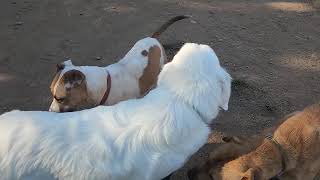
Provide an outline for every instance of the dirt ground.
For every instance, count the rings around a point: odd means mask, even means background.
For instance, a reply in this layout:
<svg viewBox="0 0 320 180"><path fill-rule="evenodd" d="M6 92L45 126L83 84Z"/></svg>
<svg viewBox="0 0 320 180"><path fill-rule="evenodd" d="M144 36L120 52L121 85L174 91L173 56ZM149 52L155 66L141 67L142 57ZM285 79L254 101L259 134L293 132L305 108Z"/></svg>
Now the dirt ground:
<svg viewBox="0 0 320 180"><path fill-rule="evenodd" d="M55 64L71 57L75 65L92 65L105 66L115 62L123 56L136 41L151 34L161 23L173 16L184 14L192 15L198 23L192 23L187 20L177 23L161 36L161 40L171 58L184 42L194 42L208 44L216 51L221 63L231 74L234 80L230 108L227 112L222 112L213 124L214 134L209 144L203 147L182 169L175 173L172 179L185 179L185 170L206 158L208 151L214 149L221 134L235 135L240 134L254 134L275 123L278 118L290 112L301 109L320 100L320 12L304 2L300 1L236 0L231 1L217 0L150 0L144 1L112 0L66 0L62 1L46 0L0 0L0 114L13 109L30 110L47 110L51 99L49 89L49 85L55 71Z"/></svg>

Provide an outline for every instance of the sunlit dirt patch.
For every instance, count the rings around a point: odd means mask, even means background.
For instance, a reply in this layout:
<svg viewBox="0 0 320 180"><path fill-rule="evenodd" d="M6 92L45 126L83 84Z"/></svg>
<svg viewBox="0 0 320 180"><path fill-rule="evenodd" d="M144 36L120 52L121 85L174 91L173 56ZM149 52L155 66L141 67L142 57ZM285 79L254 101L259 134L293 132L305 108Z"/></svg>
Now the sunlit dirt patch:
<svg viewBox="0 0 320 180"><path fill-rule="evenodd" d="M278 10L286 11L297 12L307 12L314 11L314 9L311 5L307 3L293 2L269 2L271 3L266 3L265 5L273 9Z"/></svg>
<svg viewBox="0 0 320 180"><path fill-rule="evenodd" d="M286 55L279 58L280 63L281 65L292 69L308 71L320 71L320 53L311 53L313 54L304 55L306 54L296 55Z"/></svg>
<svg viewBox="0 0 320 180"><path fill-rule="evenodd" d="M113 13L128 13L138 10L134 7L122 4L117 4L109 5L111 4L106 4L106 7L104 9L105 11Z"/></svg>

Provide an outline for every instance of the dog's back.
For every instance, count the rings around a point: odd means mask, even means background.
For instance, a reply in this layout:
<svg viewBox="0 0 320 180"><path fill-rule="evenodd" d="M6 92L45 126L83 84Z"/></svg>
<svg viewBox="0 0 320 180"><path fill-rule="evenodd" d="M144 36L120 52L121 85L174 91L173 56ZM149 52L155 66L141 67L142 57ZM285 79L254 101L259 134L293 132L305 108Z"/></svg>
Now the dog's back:
<svg viewBox="0 0 320 180"><path fill-rule="evenodd" d="M281 145L286 148L289 156L288 169L292 169L283 175L285 177L297 177L298 179L304 177L308 177L313 178L320 169L320 160L319 156L320 152L320 139L319 135L320 127L320 104L318 103L308 107L302 111L291 117L280 126L275 133L274 136Z"/></svg>
<svg viewBox="0 0 320 180"><path fill-rule="evenodd" d="M215 151L211 153L210 160L200 167L194 168L188 173L190 180L199 180L205 177L209 178L213 175L221 177L217 179L223 179L220 175L224 166L228 164L235 169L241 169L240 167L244 168L248 162L244 162L250 159L256 159L258 155L263 159L267 157L274 160L276 156L272 156L272 154L265 153L266 156L262 157L260 154L264 152L253 153L253 152L260 151L270 144L266 145L265 135L274 133L274 138L285 150L289 158L287 163L286 172L281 177L285 179L291 179L295 178L300 179L304 177L307 179L312 179L320 169L320 158L318 158L320 151L320 140L319 136L320 124L320 104L318 103L305 108L303 111L293 113L286 116L277 123L274 127L264 130L261 134L245 138L246 137L225 137L223 140L228 143L221 146ZM238 158L244 155L251 158ZM251 154L245 155L251 151ZM259 148L263 146L264 148ZM233 161L233 163L228 163Z"/></svg>

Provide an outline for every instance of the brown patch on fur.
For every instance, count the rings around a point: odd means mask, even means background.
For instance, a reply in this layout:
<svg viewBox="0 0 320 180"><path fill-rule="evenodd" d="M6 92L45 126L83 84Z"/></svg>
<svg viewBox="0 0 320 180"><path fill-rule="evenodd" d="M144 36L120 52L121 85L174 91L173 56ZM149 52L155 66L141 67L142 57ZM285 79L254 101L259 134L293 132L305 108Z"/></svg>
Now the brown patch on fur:
<svg viewBox="0 0 320 180"><path fill-rule="evenodd" d="M144 70L143 74L142 75L139 79L139 83L140 93L142 95L148 92L150 89L156 83L158 75L160 71L160 65L161 51L160 47L156 46L154 46L150 48L148 54L148 63Z"/></svg>
<svg viewBox="0 0 320 180"><path fill-rule="evenodd" d="M304 111L292 113L280 121L281 125L277 128L271 128L260 135L247 138L223 138L229 142L219 147L218 149L211 154L209 162L213 165L208 169L208 163L196 168L196 174L194 169L191 180L200 180L199 178L206 175L213 177L214 180L236 180L245 179L266 180L271 178L281 171L282 167L282 154L276 146L271 141L264 138L267 131L272 132L274 131L274 138L281 146L288 157L286 164L287 168L281 178L282 179L313 179L320 170L320 159L319 155L320 151L320 139L319 135L320 127L320 104L316 104L306 108Z"/></svg>

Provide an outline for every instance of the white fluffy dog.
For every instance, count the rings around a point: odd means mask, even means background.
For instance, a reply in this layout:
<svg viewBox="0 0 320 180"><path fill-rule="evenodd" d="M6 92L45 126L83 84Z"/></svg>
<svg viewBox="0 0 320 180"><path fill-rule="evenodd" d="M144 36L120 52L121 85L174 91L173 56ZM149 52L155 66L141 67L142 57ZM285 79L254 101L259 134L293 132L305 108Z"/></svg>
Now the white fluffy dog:
<svg viewBox="0 0 320 180"><path fill-rule="evenodd" d="M0 116L0 168L1 180L44 180L57 178L61 180L156 180L164 177L181 167L191 155L206 143L210 130L209 125L217 115L221 107L227 111L231 88L231 77L220 65L217 57L212 49L208 45L185 44L174 58L172 62L168 63L160 74L156 88L147 94L144 98L125 101L110 107L101 106L87 110L66 113L13 111Z"/></svg>

